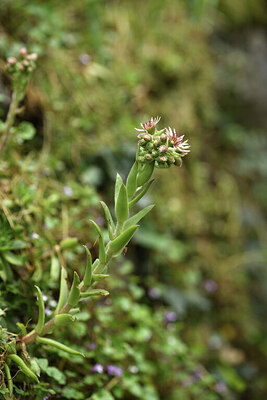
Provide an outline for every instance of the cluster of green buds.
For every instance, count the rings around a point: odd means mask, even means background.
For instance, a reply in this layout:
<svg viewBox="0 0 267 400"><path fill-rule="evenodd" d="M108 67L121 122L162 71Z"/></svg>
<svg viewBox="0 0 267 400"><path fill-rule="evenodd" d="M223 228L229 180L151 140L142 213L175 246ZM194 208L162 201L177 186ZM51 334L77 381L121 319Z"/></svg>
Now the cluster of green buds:
<svg viewBox="0 0 267 400"><path fill-rule="evenodd" d="M18 97L23 97L25 90L32 72L35 68L35 63L37 59L37 53L28 53L28 51L25 47L21 48L18 57L9 57L7 60L7 70L12 80L14 90L19 91L21 95Z"/></svg>
<svg viewBox="0 0 267 400"><path fill-rule="evenodd" d="M178 136L175 129L165 128L157 131L157 125L160 120L160 117L156 117L141 125L141 129L136 129L138 132L138 143L139 147L138 152L138 161L142 163L153 163L158 168L168 168L172 165L182 166L182 157L183 157L190 152L190 146L187 140L184 141L184 135Z"/></svg>

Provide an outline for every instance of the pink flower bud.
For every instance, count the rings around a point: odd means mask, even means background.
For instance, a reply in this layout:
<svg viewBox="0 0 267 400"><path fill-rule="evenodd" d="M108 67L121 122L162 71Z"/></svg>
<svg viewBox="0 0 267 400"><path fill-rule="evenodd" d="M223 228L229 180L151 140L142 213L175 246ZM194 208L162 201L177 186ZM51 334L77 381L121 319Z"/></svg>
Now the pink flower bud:
<svg viewBox="0 0 267 400"><path fill-rule="evenodd" d="M27 54L27 50L24 46L22 49L21 47L19 54L22 55L26 55Z"/></svg>
<svg viewBox="0 0 267 400"><path fill-rule="evenodd" d="M166 156L162 156L161 158L160 156L160 161L162 162L166 162L167 161L167 157Z"/></svg>
<svg viewBox="0 0 267 400"><path fill-rule="evenodd" d="M143 137L145 141L150 141L151 139L151 135L147 134L145 135L143 136L145 137Z"/></svg>
<svg viewBox="0 0 267 400"><path fill-rule="evenodd" d="M29 62L25 60L24 59L23 64L25 67L29 66Z"/></svg>
<svg viewBox="0 0 267 400"><path fill-rule="evenodd" d="M20 71L23 71L24 70L24 66L22 65L20 65L19 68Z"/></svg>
<svg viewBox="0 0 267 400"><path fill-rule="evenodd" d="M161 153L165 153L168 149L169 148L165 145L163 145L159 147L159 152Z"/></svg>

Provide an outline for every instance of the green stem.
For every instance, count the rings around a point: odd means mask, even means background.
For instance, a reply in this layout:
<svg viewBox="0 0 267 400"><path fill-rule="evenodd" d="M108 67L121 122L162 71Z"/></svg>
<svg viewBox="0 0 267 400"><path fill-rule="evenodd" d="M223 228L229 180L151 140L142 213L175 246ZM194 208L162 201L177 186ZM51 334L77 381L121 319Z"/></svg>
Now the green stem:
<svg viewBox="0 0 267 400"><path fill-rule="evenodd" d="M17 111L19 100L18 91L14 90L11 101L5 125L0 142L0 156L1 156L6 147L8 141L10 136L11 129L13 125Z"/></svg>

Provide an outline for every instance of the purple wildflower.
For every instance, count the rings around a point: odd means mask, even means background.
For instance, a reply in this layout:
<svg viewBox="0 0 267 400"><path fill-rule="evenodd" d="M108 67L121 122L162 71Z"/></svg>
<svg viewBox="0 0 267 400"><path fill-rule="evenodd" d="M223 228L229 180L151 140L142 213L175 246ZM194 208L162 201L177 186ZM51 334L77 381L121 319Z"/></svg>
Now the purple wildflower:
<svg viewBox="0 0 267 400"><path fill-rule="evenodd" d="M102 364L98 363L97 363L92 367L91 371L94 372L96 372L100 374L102 374L104 372L104 368Z"/></svg>
<svg viewBox="0 0 267 400"><path fill-rule="evenodd" d="M227 385L223 382L218 382L217 384L216 382L215 389L218 393L220 393L225 392L227 389Z"/></svg>
<svg viewBox="0 0 267 400"><path fill-rule="evenodd" d="M96 343L89 343L87 347L88 347L89 350L94 350L96 347L97 346Z"/></svg>
<svg viewBox="0 0 267 400"><path fill-rule="evenodd" d="M203 286L204 284L204 288L207 292L212 293L216 291L218 287L217 281L216 283L214 280L209 279L209 280L204 281Z"/></svg>
<svg viewBox="0 0 267 400"><path fill-rule="evenodd" d="M168 322L175 322L177 319L177 313L174 311L167 311L164 316L164 317L167 323Z"/></svg>
<svg viewBox="0 0 267 400"><path fill-rule="evenodd" d="M68 186L64 186L63 189L64 196L65 195L69 197L73 195L73 191L72 188Z"/></svg>
<svg viewBox="0 0 267 400"><path fill-rule="evenodd" d="M123 372L122 368L112 365L108 365L107 367L107 371L108 375L112 376L121 377L123 373Z"/></svg>
<svg viewBox="0 0 267 400"><path fill-rule="evenodd" d="M154 287L155 288L151 288L148 290L148 294L151 299L159 299L160 297L160 290L158 288Z"/></svg>
<svg viewBox="0 0 267 400"><path fill-rule="evenodd" d="M91 59L91 56L87 54L81 54L79 57L79 61L82 65L86 65L90 63Z"/></svg>

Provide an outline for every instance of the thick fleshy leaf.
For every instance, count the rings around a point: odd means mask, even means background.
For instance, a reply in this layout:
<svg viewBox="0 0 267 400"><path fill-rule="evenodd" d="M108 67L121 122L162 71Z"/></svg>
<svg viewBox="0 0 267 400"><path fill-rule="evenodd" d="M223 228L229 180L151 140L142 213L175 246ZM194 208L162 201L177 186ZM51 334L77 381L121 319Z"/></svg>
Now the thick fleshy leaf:
<svg viewBox="0 0 267 400"><path fill-rule="evenodd" d="M78 242L78 239L76 238L67 238L63 240L62 240L59 245L60 245L60 249L62 250L75 248Z"/></svg>
<svg viewBox="0 0 267 400"><path fill-rule="evenodd" d="M90 286L92 279L92 259L91 254L88 248L84 244L83 248L84 246L86 253L87 257L87 261L86 268L83 280L84 285L86 286Z"/></svg>
<svg viewBox="0 0 267 400"><path fill-rule="evenodd" d="M69 296L68 300L68 304L72 306L74 306L78 303L80 295L80 291L79 286L80 280L78 275L76 271L74 271L73 281Z"/></svg>
<svg viewBox="0 0 267 400"><path fill-rule="evenodd" d="M59 327L68 325L76 320L72 315L68 314L59 314L55 316L55 326L57 326Z"/></svg>
<svg viewBox="0 0 267 400"><path fill-rule="evenodd" d="M117 220L119 223L123 223L127 219L129 215L128 198L127 192L126 188L124 184L122 184L119 192L115 206L115 211Z"/></svg>
<svg viewBox="0 0 267 400"><path fill-rule="evenodd" d="M38 383L39 382L38 378L24 362L18 355L14 354L10 354L9 356L8 354L8 358L14 362L20 369L23 373L31 379Z"/></svg>
<svg viewBox="0 0 267 400"><path fill-rule="evenodd" d="M113 236L115 228L114 222L109 209L105 202L101 201L100 202L104 210L107 222L108 222L108 228L109 236L112 241L113 237Z"/></svg>
<svg viewBox="0 0 267 400"><path fill-rule="evenodd" d="M120 175L117 173L115 185L115 188L114 201L116 205L118 195L122 184L123 184L123 181Z"/></svg>
<svg viewBox="0 0 267 400"><path fill-rule="evenodd" d="M54 254L51 258L50 276L51 280L51 281L56 282L58 281L60 273L60 264L58 259Z"/></svg>
<svg viewBox="0 0 267 400"><path fill-rule="evenodd" d="M147 213L151 211L151 209L155 206L153 205L149 205L142 210L138 212L138 213L134 215L125 222L124 227L126 229L131 226L135 225L143 218L144 218Z"/></svg>
<svg viewBox="0 0 267 400"><path fill-rule="evenodd" d="M110 242L109 246L113 256L114 257L118 256L123 250L130 240L139 226L137 225L130 227L117 237L117 238Z"/></svg>
<svg viewBox="0 0 267 400"><path fill-rule="evenodd" d="M90 290L91 291L81 293L81 298L86 298L94 296L97 296L102 295L100 296L105 296L109 295L109 292L103 289L94 289Z"/></svg>
<svg viewBox="0 0 267 400"><path fill-rule="evenodd" d="M42 331L44 326L45 318L45 311L43 297L41 291L39 287L35 285L35 287L38 293L38 309L39 307L38 319L37 326L36 324L35 330L37 334L41 334Z"/></svg>
<svg viewBox="0 0 267 400"><path fill-rule="evenodd" d="M137 186L137 180L138 164L136 160L129 173L127 180L126 185L128 196L129 199L133 196L136 190Z"/></svg>
<svg viewBox="0 0 267 400"><path fill-rule="evenodd" d="M60 287L60 291L58 303L55 312L56 314L60 311L63 306L67 303L68 293L67 276L67 272L65 268L63 267L61 267L61 274Z"/></svg>
<svg viewBox="0 0 267 400"><path fill-rule="evenodd" d="M42 344L49 345L53 347L57 348L68 353L76 355L80 355L84 357L84 354L69 347L63 344L52 339L40 337L37 337L37 342L38 342Z"/></svg>
<svg viewBox="0 0 267 400"><path fill-rule="evenodd" d="M150 162L152 163L148 163L140 164L139 162L138 168L137 183L137 187L142 186L146 183L148 182L152 175L154 170L154 162Z"/></svg>
<svg viewBox="0 0 267 400"><path fill-rule="evenodd" d="M154 180L152 180L146 184L141 191L134 199L129 202L129 208L131 208L146 194Z"/></svg>

